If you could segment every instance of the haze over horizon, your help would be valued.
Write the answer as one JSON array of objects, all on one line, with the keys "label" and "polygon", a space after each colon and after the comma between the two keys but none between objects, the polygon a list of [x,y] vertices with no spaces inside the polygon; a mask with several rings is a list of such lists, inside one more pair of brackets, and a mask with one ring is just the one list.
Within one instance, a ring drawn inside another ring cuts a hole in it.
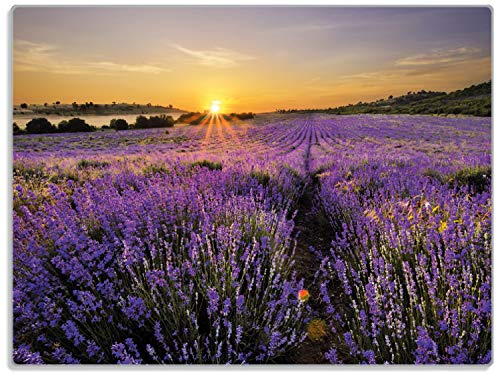
[{"label": "haze over horizon", "polygon": [[14,12],[14,103],[77,102],[93,101],[97,103],[124,102],[151,103],[191,110],[208,109],[213,100],[221,101],[221,111],[272,111],[278,108],[321,108],[377,99],[423,89],[449,92],[491,79],[491,13],[489,8],[429,8],[243,7],[190,7],[173,6],[169,7],[17,7]]}]

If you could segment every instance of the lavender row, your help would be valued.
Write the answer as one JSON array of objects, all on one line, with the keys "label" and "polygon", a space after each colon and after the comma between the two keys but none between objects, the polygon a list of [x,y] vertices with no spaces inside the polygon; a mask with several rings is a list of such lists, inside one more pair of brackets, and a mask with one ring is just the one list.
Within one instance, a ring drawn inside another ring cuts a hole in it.
[{"label": "lavender row", "polygon": [[[487,363],[491,358],[491,217],[490,166],[484,155],[462,169],[456,170],[454,166],[432,165],[430,160],[424,158],[402,161],[387,157],[376,157],[358,162],[342,160],[321,175],[318,204],[328,217],[336,236],[328,253],[320,255],[322,263],[319,275],[321,281],[321,297],[332,327],[333,344],[326,357],[333,363],[393,363],[440,364]],[[334,301],[340,297],[348,301],[344,306]]]},{"label": "lavender row", "polygon": [[305,318],[305,307],[296,297],[302,283],[293,276],[293,222],[287,209],[286,187],[264,186],[256,177],[229,170],[211,170],[206,167],[186,168],[178,164],[174,172],[145,175],[123,172],[82,182],[69,181],[50,185],[40,194],[16,184],[14,194],[14,301],[15,359],[21,362],[68,363],[234,363],[265,362],[278,357],[297,345],[305,336],[301,327]]}]

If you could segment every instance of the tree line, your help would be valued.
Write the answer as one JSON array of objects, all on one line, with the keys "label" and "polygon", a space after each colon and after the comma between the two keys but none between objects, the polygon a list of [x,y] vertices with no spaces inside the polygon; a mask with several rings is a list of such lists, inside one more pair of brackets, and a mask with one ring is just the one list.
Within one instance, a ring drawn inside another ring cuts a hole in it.
[{"label": "tree line", "polygon": [[[56,125],[51,123],[47,118],[39,117],[41,118],[34,118],[27,123],[25,129],[21,129],[15,122],[13,125],[13,129],[14,135],[29,134],[44,134],[59,133],[82,132],[93,132],[97,130],[97,127],[86,123],[85,119],[77,118],[73,118],[69,120],[63,120]],[[118,131],[133,129],[162,128],[174,126],[175,121],[172,116],[161,115],[146,117],[141,115],[136,118],[136,122],[134,124],[130,124],[124,119],[119,118],[111,120],[109,125],[102,126],[102,129],[114,129]]]},{"label": "tree line", "polygon": [[279,113],[305,113],[318,112],[343,115],[358,114],[425,114],[446,115],[450,114],[457,115],[491,116],[491,81],[489,81],[449,93],[436,91],[429,91],[423,90],[414,92],[410,91],[405,95],[395,97],[391,94],[385,99],[381,99],[371,102],[359,102],[355,104],[350,104],[333,108],[315,109],[281,109],[275,110]]},{"label": "tree line", "polygon": [[136,104],[135,102],[131,104],[113,102],[109,104],[98,104],[91,101],[89,102],[79,103],[75,102],[68,104],[61,103],[60,100],[52,103],[45,102],[43,105],[35,104],[21,103],[18,107],[14,107],[14,113],[22,113],[28,110],[37,116],[52,115],[56,115],[73,116],[93,114],[99,115],[110,114],[141,114],[169,112],[177,109],[171,104],[166,106],[156,105],[151,103],[143,104]]}]

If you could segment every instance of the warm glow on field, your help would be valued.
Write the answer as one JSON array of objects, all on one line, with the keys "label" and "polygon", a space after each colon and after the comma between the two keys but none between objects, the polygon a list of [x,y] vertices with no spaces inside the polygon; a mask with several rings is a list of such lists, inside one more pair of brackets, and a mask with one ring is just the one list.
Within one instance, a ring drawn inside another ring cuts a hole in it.
[{"label": "warm glow on field", "polygon": [[220,101],[212,101],[211,108],[211,112],[214,113],[218,113],[220,110]]}]

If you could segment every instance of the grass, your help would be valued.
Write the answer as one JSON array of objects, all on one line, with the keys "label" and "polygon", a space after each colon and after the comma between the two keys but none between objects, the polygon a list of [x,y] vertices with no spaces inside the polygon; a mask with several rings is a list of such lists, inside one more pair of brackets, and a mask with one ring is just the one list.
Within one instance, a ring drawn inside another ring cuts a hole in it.
[{"label": "grass", "polygon": [[443,184],[447,184],[451,188],[455,187],[459,188],[464,187],[468,187],[473,193],[481,193],[490,187],[491,173],[491,166],[483,166],[481,167],[467,167],[459,170],[452,174],[444,175],[437,170],[431,169],[425,171],[424,175],[430,178],[438,181]]},{"label": "grass", "polygon": [[83,159],[77,163],[77,169],[82,170],[82,169],[97,168],[104,168],[110,165],[110,163],[106,161],[91,160]]},{"label": "grass", "polygon": [[210,161],[205,159],[205,160],[196,161],[190,165],[194,168],[197,167],[202,167],[207,168],[210,170],[222,170],[222,165],[220,162],[216,162]]}]

